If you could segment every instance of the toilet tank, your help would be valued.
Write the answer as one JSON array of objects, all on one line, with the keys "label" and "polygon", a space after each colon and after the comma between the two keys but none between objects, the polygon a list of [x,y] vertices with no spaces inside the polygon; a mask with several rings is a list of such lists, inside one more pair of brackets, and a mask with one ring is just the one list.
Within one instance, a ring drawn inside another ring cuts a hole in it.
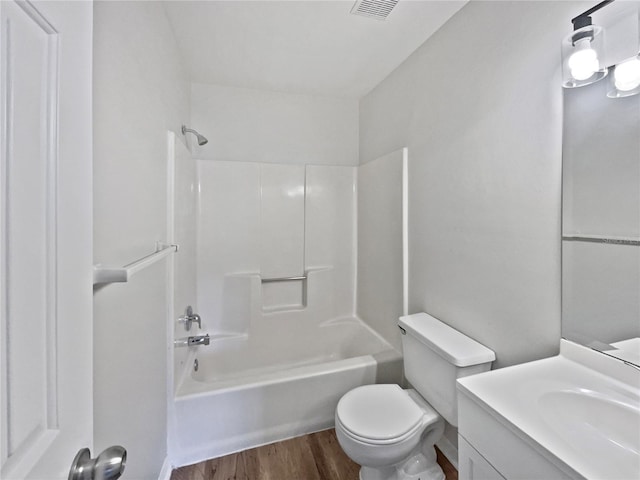
[{"label": "toilet tank", "polygon": [[402,338],[405,377],[430,405],[451,424],[457,427],[457,406],[456,379],[490,370],[491,364],[495,359],[495,353],[491,350],[426,313],[419,313],[401,317],[398,324],[403,334]]}]

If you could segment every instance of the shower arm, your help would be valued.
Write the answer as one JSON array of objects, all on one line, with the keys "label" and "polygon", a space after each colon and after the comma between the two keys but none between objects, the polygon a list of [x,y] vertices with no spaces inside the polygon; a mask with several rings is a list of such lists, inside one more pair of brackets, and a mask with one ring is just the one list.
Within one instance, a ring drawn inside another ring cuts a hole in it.
[{"label": "shower arm", "polygon": [[186,133],[191,133],[195,135],[197,139],[198,145],[202,146],[208,143],[208,139],[195,130],[193,129],[188,128],[184,125],[181,126],[181,131],[183,135],[186,135]]}]

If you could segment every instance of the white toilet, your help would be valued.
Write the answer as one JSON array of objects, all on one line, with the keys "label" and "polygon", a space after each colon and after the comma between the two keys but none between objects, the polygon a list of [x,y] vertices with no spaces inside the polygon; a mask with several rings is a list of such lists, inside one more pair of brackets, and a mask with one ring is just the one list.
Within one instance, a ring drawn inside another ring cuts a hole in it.
[{"label": "white toilet", "polygon": [[405,390],[394,384],[367,385],[353,389],[344,395],[337,405],[335,419],[337,438],[343,450],[355,462],[361,465],[360,480],[444,480],[444,474],[436,461],[434,445],[443,433],[444,425],[443,416],[452,426],[457,426],[457,412],[456,379],[489,370],[495,356],[494,352],[426,313],[420,313],[399,318],[399,325],[402,335],[405,377],[416,390]]}]

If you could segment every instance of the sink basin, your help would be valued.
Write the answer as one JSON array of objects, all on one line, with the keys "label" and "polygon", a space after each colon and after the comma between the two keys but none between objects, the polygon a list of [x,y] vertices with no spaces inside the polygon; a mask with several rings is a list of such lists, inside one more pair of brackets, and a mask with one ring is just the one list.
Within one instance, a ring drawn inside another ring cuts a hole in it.
[{"label": "sink basin", "polygon": [[[459,396],[472,414],[459,410],[460,433],[505,478],[569,478],[615,480],[640,480],[640,370],[608,356],[562,339],[560,355],[553,357],[459,379],[458,384]],[[492,423],[479,424],[482,412],[486,412],[498,422],[494,425],[507,425],[502,441],[495,440],[500,430],[495,430]],[[550,474],[542,474],[545,465],[552,469]],[[518,455],[528,457],[527,462],[520,459]]]},{"label": "sink basin", "polygon": [[577,389],[546,392],[540,395],[538,399],[539,414],[555,433],[571,445],[579,445],[583,455],[605,456],[620,466],[631,468],[638,466],[640,453],[640,408],[638,399],[620,397],[616,398],[588,389]]}]

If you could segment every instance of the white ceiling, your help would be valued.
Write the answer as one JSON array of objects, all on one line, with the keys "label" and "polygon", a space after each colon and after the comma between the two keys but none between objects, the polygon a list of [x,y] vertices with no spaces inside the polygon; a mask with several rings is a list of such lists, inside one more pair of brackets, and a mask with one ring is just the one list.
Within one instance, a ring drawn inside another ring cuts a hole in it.
[{"label": "white ceiling", "polygon": [[164,4],[192,82],[341,97],[360,97],[366,94],[398,66],[419,46],[467,2],[453,0],[437,1],[401,0],[385,21],[349,14],[354,2],[350,0],[316,1],[240,1],[170,1]]}]

